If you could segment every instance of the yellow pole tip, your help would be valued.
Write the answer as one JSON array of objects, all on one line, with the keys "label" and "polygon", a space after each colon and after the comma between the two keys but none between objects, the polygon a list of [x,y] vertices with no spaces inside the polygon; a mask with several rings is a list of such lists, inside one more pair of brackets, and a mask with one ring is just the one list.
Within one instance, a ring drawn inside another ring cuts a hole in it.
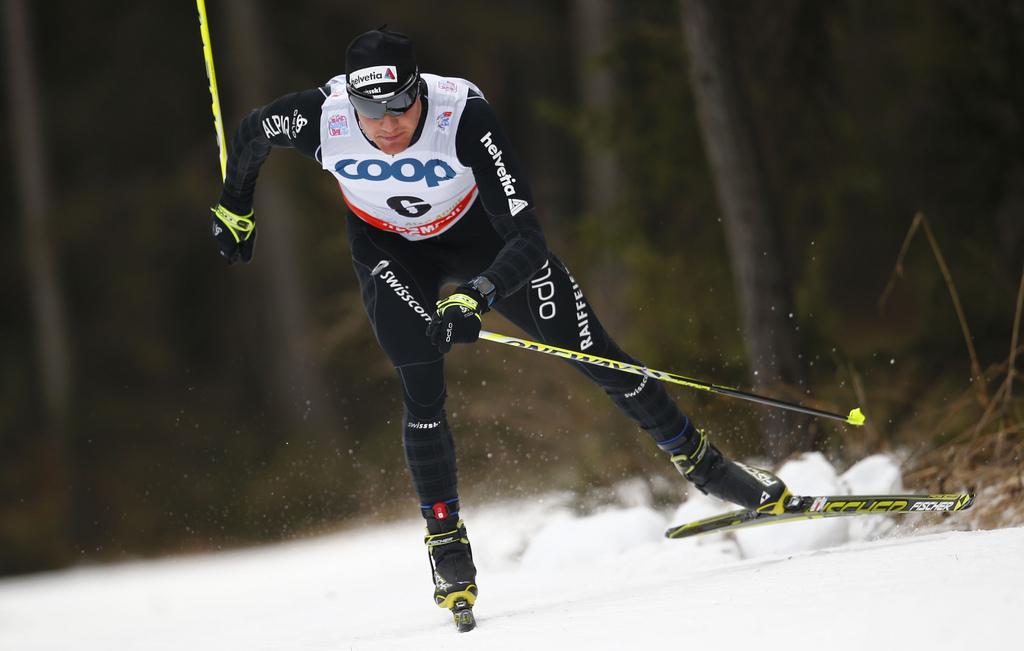
[{"label": "yellow pole tip", "polygon": [[856,408],[851,410],[848,416],[847,423],[857,426],[863,426],[865,422],[865,417],[860,408]]}]

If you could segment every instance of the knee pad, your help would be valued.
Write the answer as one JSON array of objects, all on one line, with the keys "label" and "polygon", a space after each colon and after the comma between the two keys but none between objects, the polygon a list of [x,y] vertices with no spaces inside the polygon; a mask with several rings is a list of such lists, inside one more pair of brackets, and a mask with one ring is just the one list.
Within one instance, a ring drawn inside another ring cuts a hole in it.
[{"label": "knee pad", "polygon": [[439,417],[444,406],[446,398],[446,387],[444,375],[443,360],[438,360],[430,363],[405,365],[397,368],[403,388],[403,397],[407,418],[414,420],[433,420]]}]

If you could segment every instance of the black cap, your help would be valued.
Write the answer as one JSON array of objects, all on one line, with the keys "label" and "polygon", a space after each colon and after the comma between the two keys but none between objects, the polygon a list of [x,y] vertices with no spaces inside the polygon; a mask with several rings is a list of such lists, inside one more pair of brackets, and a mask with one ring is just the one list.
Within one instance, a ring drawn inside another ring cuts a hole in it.
[{"label": "black cap", "polygon": [[418,69],[412,43],[406,35],[389,31],[384,27],[358,35],[350,44],[346,52],[346,72],[349,92],[373,99],[385,99],[409,88],[418,78]]}]

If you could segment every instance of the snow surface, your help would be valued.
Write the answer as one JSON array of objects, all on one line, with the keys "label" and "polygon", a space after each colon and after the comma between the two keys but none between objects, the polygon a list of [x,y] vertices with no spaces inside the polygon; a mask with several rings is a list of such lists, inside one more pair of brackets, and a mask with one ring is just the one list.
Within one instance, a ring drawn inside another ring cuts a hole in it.
[{"label": "snow surface", "polygon": [[[666,526],[729,507],[697,494],[668,516],[634,499],[635,505],[576,515],[566,494],[463,510],[479,568],[478,629],[458,635],[447,613],[433,606],[421,521],[409,520],[284,545],[205,556],[84,568],[0,581],[0,651],[229,650],[538,649],[828,649],[1021,649],[1017,619],[1024,610],[1024,528],[913,536],[911,522],[938,519],[937,515],[905,516],[899,529],[885,516],[803,522],[675,541],[661,537]],[[778,470],[796,492],[877,493],[900,489],[899,467],[887,457],[871,457],[839,476],[821,455],[806,455]]]}]

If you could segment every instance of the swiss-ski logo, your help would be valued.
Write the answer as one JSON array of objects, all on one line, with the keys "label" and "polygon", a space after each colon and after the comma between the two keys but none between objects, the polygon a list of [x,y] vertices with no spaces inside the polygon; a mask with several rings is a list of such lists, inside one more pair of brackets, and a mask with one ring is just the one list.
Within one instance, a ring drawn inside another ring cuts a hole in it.
[{"label": "swiss-ski logo", "polygon": [[[623,395],[627,398],[632,398],[638,395],[645,387],[648,380],[648,376],[644,376],[641,381],[637,388],[632,391]],[[581,346],[581,349],[584,349],[589,346]]]},{"label": "swiss-ski logo", "polygon": [[432,429],[440,426],[440,421],[435,421],[433,422],[409,422],[406,426],[412,429]]},{"label": "swiss-ski logo", "polygon": [[453,112],[449,110],[443,110],[438,112],[436,119],[436,123],[439,131],[447,134],[447,130],[451,123]]},{"label": "swiss-ski logo", "polygon": [[341,137],[348,137],[350,133],[348,118],[346,114],[338,113],[329,115],[328,122],[328,138]]}]

